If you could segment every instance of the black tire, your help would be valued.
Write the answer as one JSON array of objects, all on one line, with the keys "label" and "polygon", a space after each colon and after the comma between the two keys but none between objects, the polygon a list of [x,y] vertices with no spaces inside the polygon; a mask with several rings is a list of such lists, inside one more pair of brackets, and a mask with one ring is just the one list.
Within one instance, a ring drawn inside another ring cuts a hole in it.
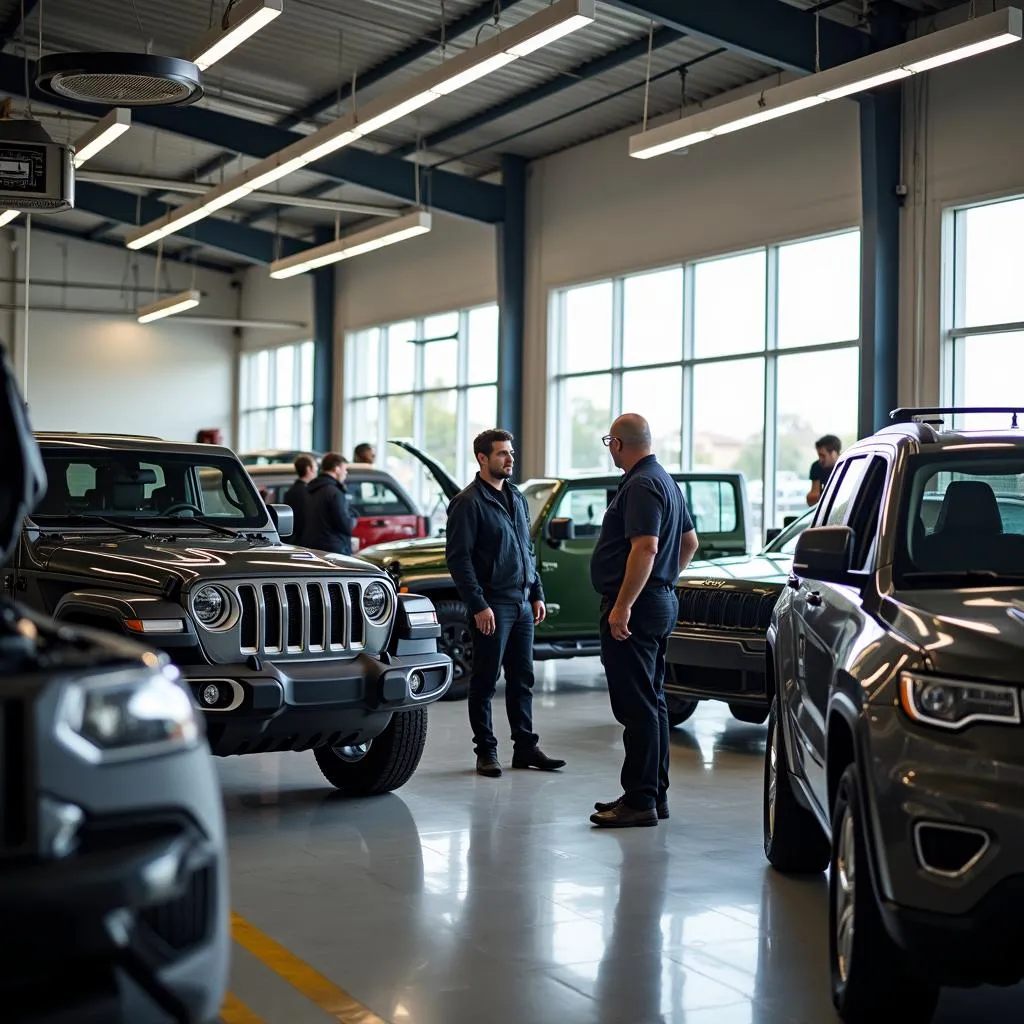
[{"label": "black tire", "polygon": [[442,634],[438,642],[439,651],[449,655],[453,662],[453,681],[442,700],[464,700],[468,695],[473,659],[474,638],[470,613],[466,605],[458,601],[437,601],[435,607]]},{"label": "black tire", "polygon": [[415,772],[425,747],[427,735],[427,708],[418,708],[413,710],[395,713],[386,729],[369,743],[361,756],[350,750],[344,755],[338,748],[323,746],[313,750],[316,761],[326,780],[347,796],[371,796],[390,792],[403,786]]},{"label": "black tire", "polygon": [[758,706],[729,703],[729,709],[733,717],[743,723],[756,725],[764,723],[768,719],[770,712],[770,706]]},{"label": "black tire", "polygon": [[932,1020],[939,995],[939,986],[914,974],[903,951],[892,940],[884,926],[872,886],[857,767],[853,763],[846,768],[838,786],[832,817],[832,845],[829,887],[830,972],[833,1001],[838,1014],[846,1024],[872,1024],[883,1019],[898,1020],[903,1024],[927,1024]]},{"label": "black tire", "polygon": [[676,727],[689,719],[697,709],[699,701],[666,695],[669,723],[672,728]]},{"label": "black tire", "polygon": [[778,702],[776,699],[770,711],[766,747],[763,792],[763,838],[765,855],[772,867],[782,873],[820,873],[829,865],[830,842],[812,812],[801,805],[794,794],[785,756],[784,733],[778,723]]}]

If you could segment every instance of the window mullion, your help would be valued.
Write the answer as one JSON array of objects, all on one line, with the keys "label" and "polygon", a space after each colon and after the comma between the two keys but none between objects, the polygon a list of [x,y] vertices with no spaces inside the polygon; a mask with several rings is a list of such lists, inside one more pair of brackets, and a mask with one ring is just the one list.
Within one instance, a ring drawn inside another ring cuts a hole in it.
[{"label": "window mullion", "polygon": [[777,489],[776,484],[778,449],[778,334],[779,286],[779,247],[772,246],[767,249],[766,270],[766,354],[764,368],[764,411],[762,465],[762,510],[760,528],[762,539],[768,526],[775,523],[777,516]]}]

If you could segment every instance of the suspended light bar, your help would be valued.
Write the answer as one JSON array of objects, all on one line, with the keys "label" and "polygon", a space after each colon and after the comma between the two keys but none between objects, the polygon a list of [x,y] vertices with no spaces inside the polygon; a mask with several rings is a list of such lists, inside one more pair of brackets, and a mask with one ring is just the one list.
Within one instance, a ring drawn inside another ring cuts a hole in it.
[{"label": "suspended light bar", "polygon": [[139,249],[177,232],[261,188],[327,156],[422,107],[481,78],[503,66],[594,21],[596,0],[558,0],[538,13],[425,72],[405,84],[264,159],[208,191],[203,197],[184,204],[125,235],[128,248]]},{"label": "suspended light bar", "polygon": [[227,9],[220,24],[213,27],[193,46],[191,61],[204,71],[229,53],[280,15],[283,9],[283,0],[241,0]]},{"label": "suspended light bar", "polygon": [[131,127],[131,114],[128,108],[116,108],[98,121],[75,142],[75,152],[73,161],[76,168],[80,167],[92,157],[112,143]]},{"label": "suspended light bar", "polygon": [[20,211],[16,210],[5,210],[0,213],[0,227],[7,225],[15,219],[19,215]]},{"label": "suspended light bar", "polygon": [[277,279],[284,279],[412,238],[431,231],[431,214],[420,210],[394,220],[382,223],[322,245],[305,250],[271,264],[270,276]]},{"label": "suspended light bar", "polygon": [[937,31],[856,60],[767,89],[761,92],[634,135],[629,140],[630,156],[639,159],[647,159],[688,147],[709,139],[889,83],[1021,40],[1024,21],[1020,9],[1009,7],[944,30]]},{"label": "suspended light bar", "polygon": [[139,324],[144,324],[199,306],[201,295],[198,290],[190,289],[164,298],[139,308],[137,312]]}]

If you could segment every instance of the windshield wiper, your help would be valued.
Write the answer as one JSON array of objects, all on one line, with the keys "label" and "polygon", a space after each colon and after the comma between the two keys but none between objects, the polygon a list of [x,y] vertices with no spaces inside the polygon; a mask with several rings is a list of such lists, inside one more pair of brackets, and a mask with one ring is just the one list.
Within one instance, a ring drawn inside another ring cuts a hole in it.
[{"label": "windshield wiper", "polygon": [[965,581],[988,582],[996,584],[1005,583],[1009,585],[1024,583],[1024,573],[1000,573],[993,570],[948,570],[944,571],[915,571],[903,573],[902,578],[907,581],[935,582],[948,581]]},{"label": "windshield wiper", "polygon": [[191,524],[196,523],[208,529],[228,537],[235,538],[239,536],[239,531],[211,521],[207,517],[193,516],[187,518],[175,516],[165,516],[157,518],[169,519],[178,524],[187,527]]},{"label": "windshield wiper", "polygon": [[152,531],[143,529],[112,519],[100,515],[89,513],[76,513],[61,518],[77,521],[82,520],[93,521],[98,522],[111,527],[115,529],[119,532],[123,532],[145,537],[152,537]]}]

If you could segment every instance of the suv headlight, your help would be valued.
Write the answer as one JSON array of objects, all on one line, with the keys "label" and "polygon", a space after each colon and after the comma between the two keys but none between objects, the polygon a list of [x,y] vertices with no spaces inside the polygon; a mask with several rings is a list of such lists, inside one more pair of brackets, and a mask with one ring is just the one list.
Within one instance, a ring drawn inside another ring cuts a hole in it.
[{"label": "suv headlight", "polygon": [[57,738],[69,749],[85,760],[93,763],[137,759],[164,754],[193,747],[201,735],[199,720],[187,692],[166,674],[159,672],[144,674],[134,671],[72,683],[66,686],[60,702],[57,719]]},{"label": "suv headlight", "polygon": [[191,601],[192,611],[199,623],[209,630],[216,630],[225,626],[230,619],[232,610],[231,598],[225,590],[216,586],[206,585],[199,588],[192,594]]},{"label": "suv headlight", "polygon": [[985,721],[1006,724],[1019,724],[1021,720],[1019,691],[1014,687],[945,678],[905,672],[900,675],[900,703],[905,713],[915,722],[951,730],[961,729],[972,723]]},{"label": "suv headlight", "polygon": [[377,625],[387,622],[392,610],[392,602],[388,589],[380,583],[371,583],[363,592],[362,600],[364,613],[369,621]]}]

